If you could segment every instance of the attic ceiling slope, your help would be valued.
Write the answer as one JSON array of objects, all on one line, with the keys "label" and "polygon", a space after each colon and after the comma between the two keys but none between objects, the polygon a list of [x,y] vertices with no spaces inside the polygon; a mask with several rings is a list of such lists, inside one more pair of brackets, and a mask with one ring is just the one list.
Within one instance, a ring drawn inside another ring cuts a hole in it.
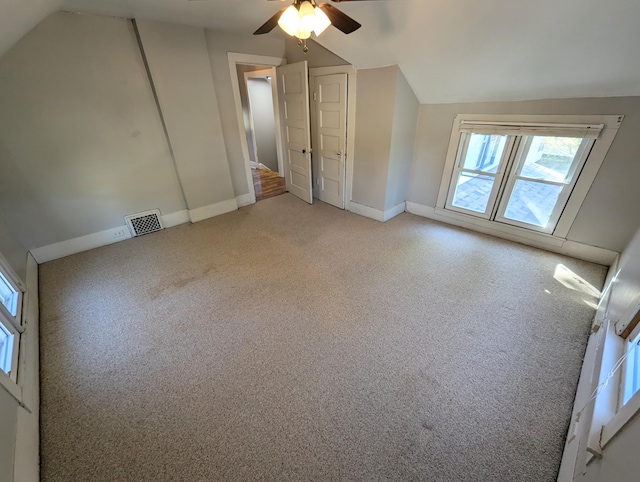
[{"label": "attic ceiling slope", "polygon": [[50,14],[58,10],[61,6],[63,0],[4,0],[0,6],[0,56],[4,55],[14,44],[35,26]]},{"label": "attic ceiling slope", "polygon": [[[623,96],[640,95],[640,64],[637,60],[637,47],[640,43],[640,2],[636,0],[539,0],[526,2],[509,0],[386,0],[340,3],[339,8],[362,24],[362,28],[347,36],[330,27],[317,41],[358,68],[370,68],[398,64],[421,103],[441,103],[521,100],[549,98]],[[278,3],[261,0],[63,0],[63,8],[73,11],[142,18],[199,26],[222,31],[250,34],[282,6]],[[284,36],[278,28],[266,35]]]}]

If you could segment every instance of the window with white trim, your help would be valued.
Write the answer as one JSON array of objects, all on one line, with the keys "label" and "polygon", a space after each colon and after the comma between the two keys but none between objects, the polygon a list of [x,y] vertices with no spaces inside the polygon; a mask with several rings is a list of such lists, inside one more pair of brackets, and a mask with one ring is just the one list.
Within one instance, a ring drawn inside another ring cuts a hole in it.
[{"label": "window with white trim", "polygon": [[0,369],[9,376],[12,380],[16,381],[18,352],[20,334],[24,331],[21,325],[21,309],[23,294],[23,288],[22,284],[6,262],[0,256]]},{"label": "window with white trim", "polygon": [[605,125],[512,123],[500,123],[462,120],[451,136],[458,137],[455,160],[448,184],[445,209],[505,224],[549,234],[553,233],[594,144]]}]

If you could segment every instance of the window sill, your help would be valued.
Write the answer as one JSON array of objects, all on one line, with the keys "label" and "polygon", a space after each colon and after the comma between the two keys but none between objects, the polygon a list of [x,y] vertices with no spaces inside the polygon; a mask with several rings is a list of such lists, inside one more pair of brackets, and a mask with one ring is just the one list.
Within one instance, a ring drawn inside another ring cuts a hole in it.
[{"label": "window sill", "polygon": [[436,214],[480,227],[495,232],[523,239],[532,242],[536,242],[548,246],[560,247],[568,240],[559,237],[515,226],[505,224],[446,209],[438,207],[435,210]]},{"label": "window sill", "polygon": [[19,405],[24,406],[22,399],[22,391],[21,387],[14,382],[7,374],[0,370],[0,389],[3,389],[17,401]]},{"label": "window sill", "polygon": [[605,249],[580,243],[563,238],[483,219],[468,215],[447,210],[440,207],[432,207],[406,201],[406,211],[413,214],[501,238],[538,248],[607,266],[611,265],[617,257],[619,253]]}]

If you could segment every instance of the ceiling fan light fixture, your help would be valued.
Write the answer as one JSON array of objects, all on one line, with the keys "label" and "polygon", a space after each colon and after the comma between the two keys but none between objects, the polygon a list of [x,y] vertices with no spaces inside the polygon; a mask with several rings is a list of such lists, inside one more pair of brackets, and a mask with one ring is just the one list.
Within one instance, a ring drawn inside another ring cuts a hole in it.
[{"label": "ceiling fan light fixture", "polygon": [[300,18],[298,10],[294,5],[290,5],[283,13],[278,21],[278,24],[284,32],[291,36],[295,36],[300,26]]},{"label": "ceiling fan light fixture", "polygon": [[304,40],[309,38],[311,34],[311,30],[306,30],[301,27],[296,30],[295,35],[296,38]]},{"label": "ceiling fan light fixture", "polygon": [[316,17],[315,10],[313,6],[310,1],[303,1],[300,5],[299,9],[299,13],[300,23],[299,28],[302,30],[308,31],[310,32],[314,30],[316,23]]},{"label": "ceiling fan light fixture", "polygon": [[319,36],[327,27],[331,25],[331,21],[323,11],[319,8],[315,6],[315,13],[316,21],[314,29],[316,36]]}]

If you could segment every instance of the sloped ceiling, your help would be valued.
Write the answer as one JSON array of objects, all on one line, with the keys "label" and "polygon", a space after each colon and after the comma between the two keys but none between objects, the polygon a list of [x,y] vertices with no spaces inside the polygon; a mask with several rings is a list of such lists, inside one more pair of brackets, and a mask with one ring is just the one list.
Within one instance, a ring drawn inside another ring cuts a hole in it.
[{"label": "sloped ceiling", "polygon": [[0,4],[0,56],[4,54],[7,50],[25,34],[47,16],[60,8],[63,0],[3,0]]},{"label": "sloped ceiling", "polygon": [[[382,0],[342,3],[335,5],[364,25],[348,37],[331,27],[317,41],[358,68],[371,68],[398,63],[421,103],[516,100],[547,98],[640,95],[640,2],[636,0]],[[278,2],[258,0],[63,0],[62,8],[73,11],[152,19],[200,26],[225,31],[251,33],[283,5]],[[15,15],[30,19],[27,26],[58,2],[42,0],[29,2],[10,0]],[[9,25],[14,25],[7,17],[3,3],[0,17]],[[269,36],[283,36],[276,28]],[[40,5],[34,12],[25,4]]]}]

